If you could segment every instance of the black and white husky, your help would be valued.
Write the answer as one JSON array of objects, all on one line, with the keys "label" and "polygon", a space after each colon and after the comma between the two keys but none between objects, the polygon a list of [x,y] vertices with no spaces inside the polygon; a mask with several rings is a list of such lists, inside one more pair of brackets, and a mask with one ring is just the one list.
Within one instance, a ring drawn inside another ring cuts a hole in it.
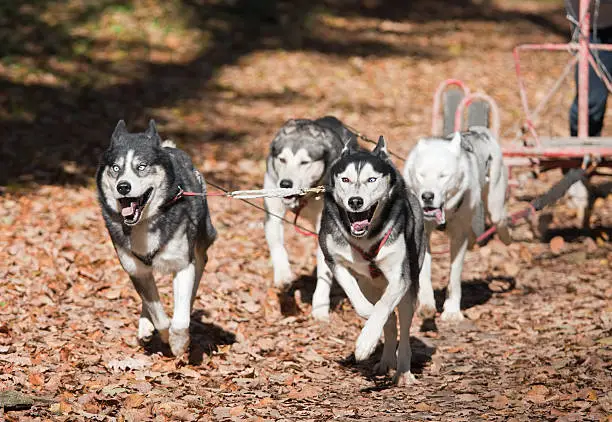
[{"label": "black and white husky", "polygon": [[[324,184],[331,164],[340,154],[344,145],[344,139],[354,136],[337,118],[327,116],[316,120],[293,119],[286,122],[273,139],[267,161],[267,169],[264,179],[264,189],[285,188],[308,188]],[[318,230],[323,204],[321,200],[295,197],[286,198],[265,198],[265,207],[267,212],[264,225],[266,239],[269,247],[274,273],[274,284],[279,288],[294,280],[283,238],[283,223],[278,217],[283,217],[288,210],[298,213]],[[332,280],[331,273],[324,261],[320,248],[317,250],[317,284],[312,300],[312,316],[317,319],[327,319],[329,314],[329,297]]]},{"label": "black and white husky", "polygon": [[[417,199],[407,191],[403,179],[388,157],[384,139],[382,136],[373,152],[358,149],[355,140],[350,141],[330,170],[330,187],[326,193],[319,237],[320,246],[329,267],[359,315],[367,320],[356,342],[355,357],[359,361],[371,356],[384,330],[384,347],[381,360],[375,367],[377,373],[386,373],[391,367],[396,366],[395,380],[400,385],[410,384],[415,379],[410,371],[411,352],[409,340],[411,322],[417,295],[419,275],[425,250],[422,210]],[[397,336],[396,306],[399,313],[400,335],[399,347],[396,356]]]},{"label": "black and white husky", "polygon": [[451,266],[447,297],[441,319],[448,321],[459,321],[464,318],[460,310],[461,288],[461,276],[466,250],[474,244],[476,239],[485,230],[485,220],[488,215],[492,223],[498,225],[497,232],[503,243],[510,243],[510,236],[506,222],[505,200],[507,185],[507,171],[502,161],[502,152],[496,140],[486,127],[473,127],[464,133],[455,132],[452,139],[436,138],[425,138],[420,140],[408,156],[403,173],[409,188],[419,199],[424,210],[425,228],[428,247],[420,279],[419,302],[419,314],[425,318],[435,317],[436,309],[431,280],[431,255],[429,247],[431,234],[434,229],[445,228],[450,240]]},{"label": "black and white husky", "polygon": [[[103,216],[112,241],[122,266],[129,275],[142,300],[142,310],[139,321],[138,338],[141,342],[150,341],[156,329],[162,341],[169,344],[173,354],[179,357],[189,346],[190,315],[198,286],[207,260],[207,250],[216,239],[216,232],[211,222],[205,196],[183,198],[180,190],[205,193],[205,183],[200,173],[195,169],[189,156],[166,142],[162,143],[152,119],[145,133],[128,133],[122,119],[117,125],[111,137],[110,147],[103,153],[97,174],[98,194]],[[163,309],[153,275],[153,270],[173,273],[174,310],[171,322]]]}]

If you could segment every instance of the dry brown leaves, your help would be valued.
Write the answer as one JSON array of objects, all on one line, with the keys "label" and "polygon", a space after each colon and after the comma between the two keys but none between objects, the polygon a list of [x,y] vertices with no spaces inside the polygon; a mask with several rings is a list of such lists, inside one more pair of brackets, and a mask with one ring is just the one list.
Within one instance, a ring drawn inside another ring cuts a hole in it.
[{"label": "dry brown leaves", "polygon": [[[438,332],[420,331],[421,320],[414,318],[413,362],[419,383],[406,390],[391,387],[389,378],[372,376],[374,359],[357,366],[350,357],[362,323],[344,300],[333,310],[330,324],[319,324],[308,318],[312,279],[299,283],[299,290],[280,297],[271,286],[271,271],[262,228],[263,214],[241,203],[213,197],[209,202],[219,237],[212,250],[192,319],[193,340],[190,355],[177,360],[164,356],[158,349],[145,350],[135,342],[140,302],[117,260],[99,214],[93,188],[42,186],[0,198],[0,391],[19,390],[35,402],[29,410],[4,411],[5,420],[345,420],[604,420],[612,411],[610,376],[612,348],[611,268],[612,252],[606,231],[597,232],[593,239],[567,236],[572,213],[563,206],[554,208],[551,228],[561,232],[549,244],[536,242],[524,225],[514,231],[518,241],[507,248],[495,241],[468,254],[463,275],[466,323],[453,327],[439,323]],[[431,56],[403,55],[343,57],[310,51],[259,50],[220,70],[214,82],[224,89],[207,91],[182,105],[175,125],[192,124],[249,134],[249,142],[232,148],[222,141],[193,146],[190,152],[208,178],[225,183],[228,188],[255,187],[262,184],[267,142],[285,118],[334,114],[375,137],[381,130],[390,136],[392,149],[404,155],[418,136],[429,134],[430,97],[441,78],[458,77],[494,96],[502,104],[504,129],[510,127],[520,108],[510,61],[510,47],[522,41],[560,40],[528,20],[501,22],[475,19],[420,22],[330,16],[322,19],[331,38],[358,27],[360,41],[377,40],[399,47],[417,45],[436,53]],[[314,267],[315,243],[287,230],[287,240],[297,274],[306,278]],[[596,205],[594,225],[610,228],[612,197]],[[434,259],[435,286],[446,286],[449,268],[446,255]],[[163,302],[171,303],[171,280],[163,276],[159,281]],[[529,64],[542,75],[556,62],[552,58]],[[518,194],[540,193],[552,180],[545,181]],[[158,115],[173,115],[170,109],[159,108]],[[510,207],[519,210],[523,205],[512,200]],[[201,112],[214,103],[214,113]]]}]

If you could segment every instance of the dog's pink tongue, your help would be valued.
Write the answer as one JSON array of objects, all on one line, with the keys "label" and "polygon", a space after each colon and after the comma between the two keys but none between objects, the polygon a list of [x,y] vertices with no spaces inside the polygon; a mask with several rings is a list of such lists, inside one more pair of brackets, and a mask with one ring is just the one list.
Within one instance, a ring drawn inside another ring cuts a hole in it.
[{"label": "dog's pink tongue", "polygon": [[436,209],[435,212],[436,223],[441,224],[445,222],[444,219],[443,214],[441,209]]},{"label": "dog's pink tongue", "polygon": [[351,225],[352,229],[356,231],[360,231],[368,227],[369,225],[369,221],[367,220],[363,220],[361,221],[353,222]]},{"label": "dog's pink tongue", "polygon": [[134,214],[136,211],[136,206],[137,206],[136,202],[132,202],[131,201],[130,206],[123,208],[121,212],[122,216],[127,217],[134,215]]}]

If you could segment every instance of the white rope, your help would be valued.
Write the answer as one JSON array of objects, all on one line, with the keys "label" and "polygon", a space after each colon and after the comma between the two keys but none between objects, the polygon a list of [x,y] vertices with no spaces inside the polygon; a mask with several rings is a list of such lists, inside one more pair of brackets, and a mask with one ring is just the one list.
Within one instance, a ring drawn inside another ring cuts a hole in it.
[{"label": "white rope", "polygon": [[247,199],[271,197],[284,198],[284,197],[312,195],[317,196],[325,192],[325,186],[317,186],[310,188],[278,188],[270,189],[248,190],[231,191],[226,193],[227,197],[239,199]]}]

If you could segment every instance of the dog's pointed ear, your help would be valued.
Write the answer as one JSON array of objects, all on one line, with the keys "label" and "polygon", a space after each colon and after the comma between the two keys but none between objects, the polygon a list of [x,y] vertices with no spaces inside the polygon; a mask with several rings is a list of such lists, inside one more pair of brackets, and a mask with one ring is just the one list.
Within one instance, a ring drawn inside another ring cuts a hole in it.
[{"label": "dog's pointed ear", "polygon": [[459,154],[461,149],[462,139],[461,133],[457,130],[454,134],[452,139],[450,143],[450,147],[454,153]]},{"label": "dog's pointed ear", "polygon": [[358,144],[356,136],[350,135],[345,141],[344,147],[341,153],[341,156],[344,156],[349,155],[354,152],[358,150]]},{"label": "dog's pointed ear", "polygon": [[154,119],[150,119],[148,128],[147,129],[145,133],[148,137],[152,138],[156,135],[158,135],[157,129],[156,126]]},{"label": "dog's pointed ear", "polygon": [[127,133],[127,129],[125,121],[122,118],[117,124],[111,136],[111,145],[119,139],[121,135]]},{"label": "dog's pointed ear", "polygon": [[158,133],[156,125],[154,119],[150,119],[148,128],[145,132],[145,135],[151,140],[155,143],[161,146],[161,139]]},{"label": "dog's pointed ear", "polygon": [[380,156],[381,154],[388,155],[388,151],[386,146],[386,142],[384,136],[380,135],[382,136],[379,136],[378,142],[376,146],[372,152],[375,154]]}]

